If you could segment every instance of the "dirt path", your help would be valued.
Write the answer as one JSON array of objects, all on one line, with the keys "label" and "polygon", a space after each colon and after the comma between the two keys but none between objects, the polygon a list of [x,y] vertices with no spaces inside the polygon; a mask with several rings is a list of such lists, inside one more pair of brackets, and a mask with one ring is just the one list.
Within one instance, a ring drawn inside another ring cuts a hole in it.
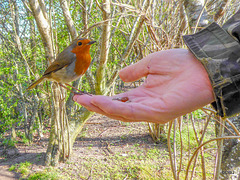
[{"label": "dirt path", "polygon": [[[157,146],[166,149],[166,145],[164,148],[162,145],[156,145],[152,140],[148,133],[148,129],[145,123],[124,123],[110,119],[106,117],[98,115],[94,115],[93,117],[89,119],[84,128],[82,132],[77,138],[74,144],[72,156],[68,163],[60,163],[58,166],[59,169],[68,169],[66,168],[77,169],[69,176],[73,176],[73,179],[79,179],[79,171],[84,174],[89,177],[89,172],[83,169],[83,167],[88,165],[81,164],[85,158],[88,162],[90,158],[102,161],[103,163],[107,161],[110,156],[118,154],[125,156],[130,152],[137,146],[141,146],[143,150],[144,149],[148,149]],[[29,146],[22,143],[17,144],[17,148],[18,152],[6,158],[2,156],[4,154],[4,150],[2,146],[0,148],[0,180],[20,179],[20,174],[12,172],[8,170],[12,165],[17,164],[28,161],[33,165],[29,168],[33,172],[37,172],[42,170],[46,168],[44,165],[44,158],[47,147],[48,139],[48,135],[47,133],[45,139],[41,139],[40,141],[36,141],[31,145]],[[78,167],[82,167],[81,172]]]}]

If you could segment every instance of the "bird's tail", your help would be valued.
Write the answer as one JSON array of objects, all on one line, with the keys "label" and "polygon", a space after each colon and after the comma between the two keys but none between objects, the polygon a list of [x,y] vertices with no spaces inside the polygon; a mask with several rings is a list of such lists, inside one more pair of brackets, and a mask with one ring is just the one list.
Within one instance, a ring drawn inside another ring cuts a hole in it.
[{"label": "bird's tail", "polygon": [[44,76],[40,78],[29,86],[27,89],[28,90],[32,89],[37,85],[42,82],[45,78]]}]

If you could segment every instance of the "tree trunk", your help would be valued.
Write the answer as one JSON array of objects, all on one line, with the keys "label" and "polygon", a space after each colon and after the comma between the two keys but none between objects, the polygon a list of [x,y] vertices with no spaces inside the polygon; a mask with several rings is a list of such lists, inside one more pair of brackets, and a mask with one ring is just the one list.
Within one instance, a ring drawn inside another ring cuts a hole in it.
[{"label": "tree trunk", "polygon": [[108,0],[103,0],[103,5],[101,9],[103,14],[103,21],[105,21],[103,25],[102,33],[101,37],[102,37],[101,41],[100,60],[99,64],[98,65],[98,69],[96,75],[96,87],[95,85],[96,94],[104,94],[106,80],[105,77],[106,71],[105,73],[106,68],[106,64],[108,59],[109,51],[110,38],[111,30],[110,14],[111,12],[110,1]]},{"label": "tree trunk", "polygon": [[[65,103],[63,99],[62,98],[62,94],[63,94],[59,87],[60,86],[55,83],[53,83],[52,90],[52,101],[53,99],[52,112],[53,112],[51,120],[52,120],[52,123],[50,139],[47,151],[46,160],[46,165],[53,164],[53,165],[57,163],[61,156],[63,160],[68,157],[70,153],[70,149],[65,147],[69,147],[69,143],[60,142],[65,138],[61,135],[64,135],[66,130],[61,128],[64,126],[59,126],[60,122],[62,124],[67,124],[66,116],[61,112],[65,112]],[[29,0],[29,2],[32,12],[37,24],[40,33],[44,44],[46,58],[50,64],[55,58],[53,42],[52,35],[50,20],[48,17],[46,8],[44,3],[40,0]],[[60,127],[59,129],[57,128]]]}]

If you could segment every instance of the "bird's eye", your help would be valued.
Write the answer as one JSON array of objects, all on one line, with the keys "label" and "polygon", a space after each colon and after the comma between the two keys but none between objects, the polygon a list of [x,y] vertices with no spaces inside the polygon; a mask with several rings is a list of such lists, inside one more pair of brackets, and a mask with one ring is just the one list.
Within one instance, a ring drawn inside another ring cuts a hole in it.
[{"label": "bird's eye", "polygon": [[78,46],[81,46],[82,44],[82,42],[78,42]]}]

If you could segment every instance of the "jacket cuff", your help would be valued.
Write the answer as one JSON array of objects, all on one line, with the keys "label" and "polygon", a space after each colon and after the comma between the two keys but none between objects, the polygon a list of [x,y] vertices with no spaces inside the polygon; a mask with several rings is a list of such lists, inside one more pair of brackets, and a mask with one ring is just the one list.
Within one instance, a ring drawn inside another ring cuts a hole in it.
[{"label": "jacket cuff", "polygon": [[208,73],[214,92],[215,97],[215,101],[212,105],[220,116],[225,117],[231,116],[235,114],[240,112],[240,44],[230,35],[218,25],[215,23],[213,23],[203,30],[195,34],[183,36],[184,41],[190,50],[203,65]]}]

